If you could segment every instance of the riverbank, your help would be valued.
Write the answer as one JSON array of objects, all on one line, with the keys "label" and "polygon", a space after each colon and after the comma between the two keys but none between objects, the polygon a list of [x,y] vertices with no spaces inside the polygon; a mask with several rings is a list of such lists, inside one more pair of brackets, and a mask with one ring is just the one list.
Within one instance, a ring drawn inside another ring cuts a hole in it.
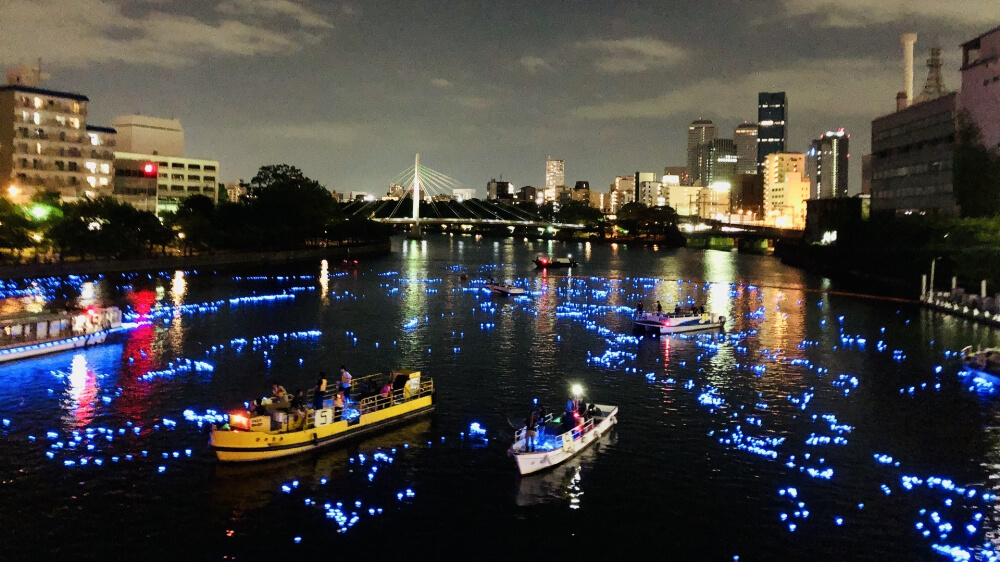
[{"label": "riverbank", "polygon": [[381,243],[330,246],[312,249],[269,252],[243,252],[204,254],[191,256],[164,256],[153,258],[126,260],[103,260],[0,266],[0,279],[17,279],[74,275],[86,275],[140,271],[154,271],[237,265],[270,265],[321,259],[333,260],[369,258],[387,255],[391,252],[391,243],[387,241]]}]

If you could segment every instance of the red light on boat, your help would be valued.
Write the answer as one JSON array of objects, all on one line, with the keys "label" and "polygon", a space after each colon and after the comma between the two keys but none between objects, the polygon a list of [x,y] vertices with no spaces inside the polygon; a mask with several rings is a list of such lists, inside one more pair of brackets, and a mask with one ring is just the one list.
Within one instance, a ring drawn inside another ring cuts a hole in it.
[{"label": "red light on boat", "polygon": [[543,265],[548,263],[548,259],[547,258],[543,258],[540,260]]},{"label": "red light on boat", "polygon": [[235,414],[231,414],[229,419],[231,428],[236,428],[240,429],[249,430],[249,420],[246,415],[239,413]]}]

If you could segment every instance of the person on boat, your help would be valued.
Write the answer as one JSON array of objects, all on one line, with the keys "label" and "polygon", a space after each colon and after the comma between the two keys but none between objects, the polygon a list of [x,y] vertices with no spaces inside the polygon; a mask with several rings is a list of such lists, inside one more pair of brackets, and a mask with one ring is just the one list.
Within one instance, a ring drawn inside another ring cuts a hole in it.
[{"label": "person on boat", "polygon": [[538,409],[538,413],[537,417],[539,426],[544,426],[546,418],[548,414],[544,405],[539,405]]},{"label": "person on boat", "polygon": [[656,302],[657,308],[657,313],[661,315],[663,310],[661,302],[659,300]]},{"label": "person on boat", "polygon": [[320,374],[313,389],[313,409],[316,410],[322,409],[324,401],[327,383],[326,373],[320,371]]},{"label": "person on boat", "polygon": [[307,414],[305,404],[305,397],[302,389],[297,389],[296,393],[291,397],[290,406],[291,413],[294,419],[295,425],[297,425],[303,420],[304,420]]},{"label": "person on boat", "polygon": [[644,307],[642,301],[641,301],[637,304],[636,309],[636,313],[641,316],[643,313],[643,309]]},{"label": "person on boat", "polygon": [[334,399],[334,422],[341,420],[344,407],[344,392],[339,390]]},{"label": "person on boat", "polygon": [[273,382],[272,387],[272,403],[279,403],[288,401],[287,393],[284,387],[277,382]]},{"label": "person on boat", "polygon": [[388,407],[391,401],[392,388],[391,381],[387,381],[382,387],[379,393],[378,405],[379,403],[378,409],[382,409]]},{"label": "person on boat", "polygon": [[341,386],[343,390],[344,398],[349,400],[351,388],[352,376],[347,370],[345,366],[341,365],[340,369],[341,375]]},{"label": "person on boat", "polygon": [[680,315],[681,311],[681,309],[679,303],[677,304],[675,304],[674,315]]},{"label": "person on boat", "polygon": [[248,409],[248,412],[251,417],[256,416],[258,413],[263,411],[263,408],[261,408],[260,399],[255,399],[250,402]]},{"label": "person on boat", "polygon": [[489,279],[489,285],[493,285],[495,284],[494,279],[495,278],[491,277]]},{"label": "person on boat", "polygon": [[537,434],[537,423],[536,412],[533,408],[527,417],[525,427],[525,452],[534,452],[535,438]]}]

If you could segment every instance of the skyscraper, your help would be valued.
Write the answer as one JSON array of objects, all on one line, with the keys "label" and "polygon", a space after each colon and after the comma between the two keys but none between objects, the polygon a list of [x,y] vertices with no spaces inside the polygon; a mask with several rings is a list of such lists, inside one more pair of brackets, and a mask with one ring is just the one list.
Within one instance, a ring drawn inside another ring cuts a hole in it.
[{"label": "skyscraper", "polygon": [[835,132],[831,130],[812,142],[812,146],[807,155],[808,160],[807,167],[810,172],[811,198],[847,197],[848,193],[849,136],[845,133],[842,127]]},{"label": "skyscraper", "polygon": [[785,92],[770,93],[765,91],[758,94],[758,137],[757,160],[758,170],[763,170],[766,157],[771,154],[785,151],[787,135],[787,97]]},{"label": "skyscraper", "polygon": [[548,156],[546,163],[546,169],[544,195],[545,202],[555,201],[557,197],[557,187],[565,185],[564,160],[555,160]]},{"label": "skyscraper", "polygon": [[700,178],[704,187],[708,187],[720,183],[725,183],[731,186],[736,183],[738,162],[737,147],[733,139],[724,139],[716,138],[702,146]]},{"label": "skyscraper", "polygon": [[734,132],[734,139],[736,147],[737,163],[737,175],[752,174],[757,174],[757,155],[758,133],[758,125],[744,121],[741,125],[737,126]]},{"label": "skyscraper", "polygon": [[687,185],[692,185],[698,180],[701,167],[701,146],[715,139],[717,135],[717,128],[711,120],[705,120],[699,119],[692,122],[689,126],[687,140]]}]

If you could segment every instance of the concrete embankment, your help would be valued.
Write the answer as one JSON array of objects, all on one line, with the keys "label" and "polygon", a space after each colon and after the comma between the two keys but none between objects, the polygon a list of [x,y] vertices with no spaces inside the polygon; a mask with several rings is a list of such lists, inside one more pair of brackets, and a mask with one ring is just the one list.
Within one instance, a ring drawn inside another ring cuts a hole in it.
[{"label": "concrete embankment", "polygon": [[391,250],[390,241],[370,244],[334,246],[304,250],[202,254],[193,256],[163,256],[144,259],[118,260],[70,261],[61,263],[0,266],[0,279],[17,279],[73,275],[88,275],[140,271],[155,271],[239,265],[275,265],[302,261],[326,259],[331,260],[370,258],[389,254]]}]

